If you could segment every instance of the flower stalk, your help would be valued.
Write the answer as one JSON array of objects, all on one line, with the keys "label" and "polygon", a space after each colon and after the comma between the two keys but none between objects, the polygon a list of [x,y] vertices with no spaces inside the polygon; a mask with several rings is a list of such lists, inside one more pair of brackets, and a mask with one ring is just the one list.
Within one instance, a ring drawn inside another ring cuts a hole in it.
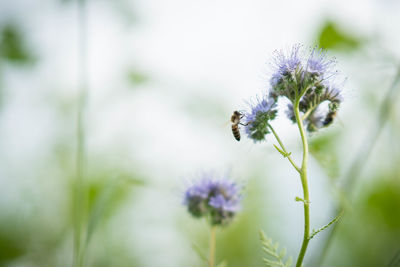
[{"label": "flower stalk", "polygon": [[[250,108],[243,117],[246,135],[256,143],[265,141],[267,134],[272,133],[280,146],[273,145],[281,155],[287,159],[299,174],[303,191],[303,198],[298,197],[294,200],[303,202],[304,214],[304,231],[302,244],[297,258],[296,267],[301,267],[305,256],[310,239],[317,233],[325,229],[338,220],[334,220],[325,227],[310,235],[310,201],[308,184],[307,169],[309,150],[306,132],[313,133],[332,124],[343,99],[339,85],[336,80],[338,71],[334,69],[337,60],[326,57],[326,50],[314,48],[307,58],[302,57],[301,45],[294,45],[290,52],[276,51],[272,63],[275,69],[270,81],[271,86],[269,93],[249,104]],[[277,106],[278,100],[283,97],[290,101],[286,114],[291,121],[297,125],[301,138],[303,154],[300,168],[294,161],[270,123],[277,115]],[[280,260],[268,246],[269,242],[265,243],[266,251],[271,257],[264,259],[268,267],[283,266]],[[284,265],[290,266],[291,262]]]},{"label": "flower stalk", "polygon": [[303,156],[302,163],[300,171],[300,176],[303,189],[303,196],[304,202],[303,200],[304,212],[304,232],[302,245],[296,263],[296,267],[301,267],[310,239],[310,210],[309,206],[310,202],[309,197],[309,193],[307,177],[307,173],[308,153],[309,155],[307,138],[306,136],[304,127],[303,122],[300,116],[299,107],[300,97],[296,102],[294,106],[294,111],[297,123],[301,137],[303,149]]},{"label": "flower stalk", "polygon": [[304,206],[304,232],[302,244],[297,260],[296,267],[301,267],[309,242],[311,238],[310,233],[310,209],[309,204],[310,204],[308,184],[307,177],[307,167],[309,152],[307,139],[305,129],[303,122],[303,118],[300,117],[300,112],[299,108],[300,100],[299,96],[293,107],[293,110],[301,137],[303,149],[303,155],[301,167],[302,168],[298,167],[291,157],[290,158],[291,153],[287,152],[286,148],[276,132],[268,122],[268,128],[270,129],[280,146],[280,150],[276,145],[276,148],[283,156],[287,158],[294,168],[299,172],[303,190],[303,197],[301,200]]},{"label": "flower stalk", "polygon": [[209,261],[209,267],[213,267],[215,266],[215,262],[216,244],[216,226],[212,226],[211,228],[210,243]]},{"label": "flower stalk", "polygon": [[202,257],[208,263],[208,267],[215,267],[216,243],[216,234],[217,228],[222,228],[229,225],[233,220],[235,216],[240,209],[241,193],[240,194],[241,189],[237,184],[226,177],[218,177],[211,173],[203,173],[202,178],[196,181],[185,190],[184,203],[187,207],[188,212],[195,218],[205,218],[210,225],[209,255],[207,260],[207,256]]}]

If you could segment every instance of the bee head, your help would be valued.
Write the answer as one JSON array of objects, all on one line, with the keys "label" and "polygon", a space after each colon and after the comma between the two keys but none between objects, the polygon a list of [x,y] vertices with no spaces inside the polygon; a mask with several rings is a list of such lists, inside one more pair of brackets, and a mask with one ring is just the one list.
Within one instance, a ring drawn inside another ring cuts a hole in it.
[{"label": "bee head", "polygon": [[236,116],[240,117],[242,114],[238,111],[234,111],[233,115],[234,114]]}]

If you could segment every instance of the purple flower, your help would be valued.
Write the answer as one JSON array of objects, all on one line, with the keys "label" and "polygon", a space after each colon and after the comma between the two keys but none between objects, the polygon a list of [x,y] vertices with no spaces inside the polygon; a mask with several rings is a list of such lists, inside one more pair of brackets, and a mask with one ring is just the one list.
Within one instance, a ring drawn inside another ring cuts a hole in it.
[{"label": "purple flower", "polygon": [[[271,87],[271,91],[270,95],[277,101],[282,96],[290,100],[290,102],[287,112],[288,117],[294,122],[296,121],[293,111],[293,105],[299,100],[299,111],[307,116],[304,122],[307,126],[307,130],[311,132],[330,125],[331,124],[342,101],[343,101],[340,88],[337,84],[338,71],[334,70],[336,63],[336,59],[328,57],[326,51],[316,47],[310,51],[309,55],[304,57],[305,53],[300,51],[300,45],[294,45],[286,55],[283,51],[275,52],[273,60],[274,64],[274,72],[270,80]],[[328,102],[329,110],[322,109],[320,105],[325,102]]]},{"label": "purple flower", "polygon": [[286,55],[283,50],[275,51],[274,53],[273,64],[275,71],[271,79],[271,85],[276,86],[280,81],[283,77],[293,74],[301,65],[301,58],[299,55],[299,51],[301,47],[298,43],[292,47],[291,51]]},{"label": "purple flower", "polygon": [[239,207],[239,199],[227,199],[222,195],[217,195],[215,196],[210,198],[209,205],[217,209],[221,209],[226,211],[229,212],[234,212],[238,211]]},{"label": "purple flower", "polygon": [[277,111],[276,108],[276,100],[272,97],[268,97],[265,95],[261,98],[257,97],[255,102],[249,102],[250,110],[244,114],[243,123],[245,126],[245,131],[249,138],[256,142],[257,141],[261,141],[265,139],[265,135],[269,133],[268,125],[269,121],[275,119]]},{"label": "purple flower", "polygon": [[241,198],[238,186],[233,182],[227,179],[228,178],[216,179],[212,174],[203,174],[202,178],[192,185],[188,187],[185,193],[184,204],[188,207],[188,211],[195,217],[208,217],[212,225],[226,225],[231,221],[240,208],[240,202]]},{"label": "purple flower", "polygon": [[318,88],[324,87],[326,83],[331,83],[339,73],[333,69],[337,61],[333,58],[329,58],[325,50],[316,47],[310,51],[309,56],[300,56],[306,54],[300,50],[301,46],[299,45],[294,45],[288,53],[284,53],[283,51],[275,52],[272,60],[273,64],[273,72],[270,81],[272,93],[277,96],[284,96],[293,102],[297,99],[295,98],[306,93],[306,91],[312,91]]},{"label": "purple flower", "polygon": [[322,76],[323,75],[327,75],[334,66],[336,64],[336,60],[328,58],[325,50],[315,47],[312,51],[308,59],[307,60],[307,64],[306,71],[309,73]]}]

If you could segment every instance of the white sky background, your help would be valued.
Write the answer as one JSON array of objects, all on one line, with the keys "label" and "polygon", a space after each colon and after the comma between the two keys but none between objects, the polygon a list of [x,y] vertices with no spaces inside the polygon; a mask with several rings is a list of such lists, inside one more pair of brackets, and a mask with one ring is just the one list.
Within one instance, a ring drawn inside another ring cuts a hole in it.
[{"label": "white sky background", "polygon": [[[263,92],[267,87],[269,70],[268,61],[274,49],[288,48],[294,43],[310,44],[321,24],[328,17],[339,22],[341,27],[361,32],[365,35],[381,38],[383,46],[399,56],[400,34],[398,17],[400,6],[394,1],[261,1],[210,1],[157,1],[143,0],[125,3],[124,7],[136,14],[139,20],[131,26],[121,16],[114,4],[104,1],[92,1],[88,7],[89,99],[87,118],[89,162],[93,155],[104,154],[111,164],[129,166],[133,161],[148,178],[155,191],[148,189],[122,218],[136,225],[144,225],[139,229],[124,229],[130,232],[128,237],[143,257],[143,266],[186,266],[193,257],[183,258],[181,251],[165,250],[165,246],[187,248],[185,252],[191,253],[188,241],[175,230],[175,216],[183,216],[180,198],[184,178],[202,169],[230,170],[237,179],[246,182],[246,175],[255,163],[276,166],[271,182],[276,188],[276,202],[281,204],[279,214],[288,220],[279,223],[289,231],[281,238],[300,237],[302,227],[288,218],[302,218],[300,206],[292,201],[295,195],[300,195],[300,184],[294,172],[284,169],[290,166],[272,148],[272,142],[255,146],[248,139],[237,143],[230,132],[229,118],[233,110],[245,108],[243,101]],[[35,188],[37,159],[47,159],[53,136],[61,129],[70,128],[72,133],[75,125],[60,126],[52,110],[55,104],[49,104],[54,99],[74,100],[77,90],[77,27],[75,6],[70,3],[61,4],[54,1],[0,1],[0,22],[13,18],[21,23],[27,34],[28,42],[33,44],[39,56],[38,66],[31,72],[9,67],[4,69],[6,100],[0,119],[0,140],[2,164],[9,167],[0,171],[1,185],[1,205],[25,205],[21,195],[27,190],[39,195],[41,190]],[[327,182],[310,178],[311,196],[313,200],[313,218],[316,226],[327,221],[325,209],[329,206]],[[275,122],[276,128],[293,152],[298,153],[297,134],[293,125],[283,118]],[[138,69],[150,76],[149,83],[133,87],[125,79],[129,68]],[[197,103],[196,98],[220,105],[220,113],[214,114]],[[339,62],[339,66],[348,71],[361,70],[349,62]],[[348,100],[348,104],[358,100],[358,92],[353,87],[355,97]],[[350,73],[346,73],[350,86],[355,86]],[[154,250],[158,251],[158,257],[146,257]],[[318,167],[310,172],[322,177]],[[292,244],[296,251],[298,244]]]}]

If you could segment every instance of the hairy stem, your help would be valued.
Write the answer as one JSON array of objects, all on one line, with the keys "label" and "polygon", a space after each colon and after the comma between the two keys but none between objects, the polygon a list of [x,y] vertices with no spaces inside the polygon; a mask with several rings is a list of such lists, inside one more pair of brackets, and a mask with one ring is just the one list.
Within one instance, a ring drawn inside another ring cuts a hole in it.
[{"label": "hairy stem", "polygon": [[300,116],[299,108],[300,96],[296,101],[294,107],[294,111],[297,123],[301,137],[303,148],[303,157],[300,174],[301,181],[303,189],[303,195],[304,203],[303,201],[304,209],[304,233],[302,245],[297,259],[296,267],[301,267],[310,239],[310,215],[309,206],[310,202],[309,197],[309,192],[307,178],[307,171],[308,155],[309,153],[308,148],[308,144],[304,127],[303,122]]},{"label": "hairy stem", "polygon": [[216,245],[216,226],[212,226],[211,228],[210,245],[209,262],[209,267],[214,267],[215,263],[215,259]]},{"label": "hairy stem", "polygon": [[288,153],[282,142],[277,134],[273,128],[269,123],[268,126],[272,132],[279,144],[282,150],[285,154],[285,156],[296,170],[300,173],[301,171],[302,170],[298,167],[290,156],[290,153]]}]

